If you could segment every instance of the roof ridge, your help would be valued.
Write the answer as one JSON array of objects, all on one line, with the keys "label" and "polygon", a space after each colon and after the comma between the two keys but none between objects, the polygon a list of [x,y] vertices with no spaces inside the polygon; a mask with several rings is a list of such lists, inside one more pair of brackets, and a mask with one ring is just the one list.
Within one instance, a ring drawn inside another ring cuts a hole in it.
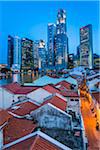
[{"label": "roof ridge", "polygon": [[39,136],[38,134],[35,138],[35,140],[33,142],[32,147],[31,145],[30,150],[34,150],[33,149],[36,143],[39,138]]}]

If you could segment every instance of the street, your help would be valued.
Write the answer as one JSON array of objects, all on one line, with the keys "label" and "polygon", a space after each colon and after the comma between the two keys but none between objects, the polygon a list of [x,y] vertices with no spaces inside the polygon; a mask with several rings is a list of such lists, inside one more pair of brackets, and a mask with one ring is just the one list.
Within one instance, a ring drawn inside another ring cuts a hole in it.
[{"label": "street", "polygon": [[90,108],[90,104],[85,98],[81,98],[81,107],[82,105],[81,110],[82,114],[85,128],[86,134],[88,141],[88,150],[100,150],[100,129],[98,132],[96,129],[96,118],[93,116],[95,116],[93,112],[91,112]]}]

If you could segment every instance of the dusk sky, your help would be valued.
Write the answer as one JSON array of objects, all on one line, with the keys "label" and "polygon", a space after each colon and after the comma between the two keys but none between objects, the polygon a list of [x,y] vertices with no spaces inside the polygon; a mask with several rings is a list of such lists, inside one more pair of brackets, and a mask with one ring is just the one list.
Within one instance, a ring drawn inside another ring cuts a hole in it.
[{"label": "dusk sky", "polygon": [[45,2],[47,1],[41,2],[37,1],[37,2],[33,1],[27,2],[21,2],[15,1],[17,2],[0,2],[0,63],[7,63],[7,36],[10,35],[14,36],[17,35],[22,38],[22,37],[26,37],[32,39],[33,41],[41,39],[45,40],[47,43],[47,24],[53,22],[51,23],[56,23],[57,15],[57,10],[61,8],[66,10],[67,14],[67,33],[69,40],[69,53],[76,53],[76,48],[79,44],[79,28],[88,24],[92,24],[93,28],[93,52],[99,54],[100,50],[99,39],[99,32],[100,34],[99,27],[99,2],[95,1],[87,2],[88,1],[80,2],[71,1],[65,2],[66,1],[56,2],[52,1]]}]

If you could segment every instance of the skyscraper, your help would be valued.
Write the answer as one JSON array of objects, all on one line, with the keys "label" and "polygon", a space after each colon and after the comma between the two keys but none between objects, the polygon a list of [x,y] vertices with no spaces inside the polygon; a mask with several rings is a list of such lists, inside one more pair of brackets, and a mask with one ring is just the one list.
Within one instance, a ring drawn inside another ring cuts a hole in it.
[{"label": "skyscraper", "polygon": [[45,43],[42,39],[41,41],[40,39],[39,44],[38,52],[39,56],[39,69],[43,69],[43,71],[46,67],[46,52]]},{"label": "skyscraper", "polygon": [[21,39],[17,36],[15,36],[14,39],[14,49],[13,58],[13,62],[12,69],[15,70],[20,70],[21,66]]},{"label": "skyscraper", "polygon": [[77,46],[77,55],[76,53],[77,57],[77,60],[80,60],[80,46],[81,45]]},{"label": "skyscraper", "polygon": [[76,64],[75,62],[76,66],[80,66],[80,45],[78,45],[76,50],[77,52],[75,58],[75,60]]},{"label": "skyscraper", "polygon": [[33,49],[34,53],[33,52],[34,62],[34,69],[38,69],[39,67],[39,56],[38,52],[39,44],[39,40],[35,40],[37,41],[34,41]]},{"label": "skyscraper", "polygon": [[54,66],[55,62],[54,51],[54,41],[56,29],[56,25],[52,23],[49,23],[48,26],[48,44],[47,42],[48,50],[48,66],[52,66],[50,67]]},{"label": "skyscraper", "polygon": [[57,27],[55,28],[57,28],[56,32],[58,33],[56,34],[66,34],[66,11],[62,9],[60,9],[58,10],[57,19]]},{"label": "skyscraper", "polygon": [[62,69],[67,67],[68,59],[68,40],[66,30],[66,14],[65,10],[61,9],[59,11],[58,9],[57,20],[56,29],[55,44],[55,63],[56,67]]},{"label": "skyscraper", "polygon": [[29,69],[33,70],[34,66],[33,50],[33,41],[27,38],[22,38],[21,40],[21,44],[22,58],[22,62],[21,66],[22,70],[29,70]]},{"label": "skyscraper", "polygon": [[38,40],[34,42],[34,67],[35,69],[39,69],[42,70],[40,69],[44,70],[44,69],[47,65],[46,66],[46,61],[47,57],[46,59],[46,53],[45,42],[42,40]]},{"label": "skyscraper", "polygon": [[86,26],[81,28],[80,31],[80,65],[85,66],[83,67],[90,68],[90,70],[93,66],[93,45],[92,41],[93,43],[92,38],[92,24],[91,26],[90,24]]},{"label": "skyscraper", "polygon": [[8,38],[8,60],[7,65],[8,63],[8,68],[11,68],[13,63],[13,59],[14,45],[14,38],[13,37],[9,35]]},{"label": "skyscraper", "polygon": [[73,54],[69,54],[68,57],[68,68],[71,69],[74,67],[74,54],[72,53]]}]

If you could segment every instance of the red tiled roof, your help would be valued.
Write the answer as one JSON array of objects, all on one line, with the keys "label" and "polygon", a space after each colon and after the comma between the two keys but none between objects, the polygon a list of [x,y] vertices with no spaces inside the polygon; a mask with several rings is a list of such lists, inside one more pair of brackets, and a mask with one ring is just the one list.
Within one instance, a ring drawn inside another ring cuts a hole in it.
[{"label": "red tiled roof", "polygon": [[[79,97],[78,93],[77,92],[72,90],[67,90],[66,88],[66,90],[62,87],[61,89],[57,89],[55,86],[51,85],[47,85],[42,88],[53,94],[56,93],[63,95],[65,97]],[[65,82],[66,82],[66,81],[65,80]]]},{"label": "red tiled roof", "polygon": [[[23,115],[29,114],[32,111],[38,108],[39,106],[35,105],[34,103],[28,101],[27,102],[23,102],[23,103],[17,105],[15,107],[17,106],[18,107],[17,109],[13,109],[13,107],[7,110],[11,111],[12,112],[18,115],[24,116]],[[19,106],[19,107],[18,106]]]},{"label": "red tiled roof", "polygon": [[60,109],[64,111],[66,111],[67,103],[67,102],[62,99],[61,98],[57,96],[53,96],[52,98],[44,102],[42,105],[49,103],[50,103]]},{"label": "red tiled roof", "polygon": [[34,137],[32,137],[27,139],[12,146],[4,150],[61,150],[59,147],[53,144],[47,140],[43,138],[38,135]]},{"label": "red tiled roof", "polygon": [[4,88],[10,91],[15,94],[28,94],[28,93],[33,91],[37,89],[38,87],[27,86],[23,86],[18,83],[14,82],[16,83],[11,83],[3,86]]},{"label": "red tiled roof", "polygon": [[65,81],[62,81],[58,83],[54,86],[60,85],[61,87],[58,89],[62,89],[60,88],[62,87],[65,87],[67,89],[71,89],[71,84]]},{"label": "red tiled roof", "polygon": [[100,104],[100,92],[93,92],[92,94],[98,103]]},{"label": "red tiled roof", "polygon": [[59,93],[60,95],[60,92],[57,88],[52,85],[47,85],[42,88],[53,94],[55,93]]},{"label": "red tiled roof", "polygon": [[34,122],[26,119],[19,119],[14,117],[11,119],[10,120],[8,124],[9,125],[6,125],[3,131],[4,139],[4,144],[6,144],[16,140],[19,138],[20,138],[26,135],[31,133],[36,127],[37,125],[32,123]]},{"label": "red tiled roof", "polygon": [[56,146],[48,141],[37,135],[37,136],[34,141],[30,149],[31,150],[62,150]]},{"label": "red tiled roof", "polygon": [[61,94],[66,97],[79,97],[78,93],[74,91],[70,90],[66,91],[62,91]]},{"label": "red tiled roof", "polygon": [[13,116],[9,114],[7,110],[1,109],[0,110],[0,126],[2,126],[5,122],[9,122],[7,121]]}]

